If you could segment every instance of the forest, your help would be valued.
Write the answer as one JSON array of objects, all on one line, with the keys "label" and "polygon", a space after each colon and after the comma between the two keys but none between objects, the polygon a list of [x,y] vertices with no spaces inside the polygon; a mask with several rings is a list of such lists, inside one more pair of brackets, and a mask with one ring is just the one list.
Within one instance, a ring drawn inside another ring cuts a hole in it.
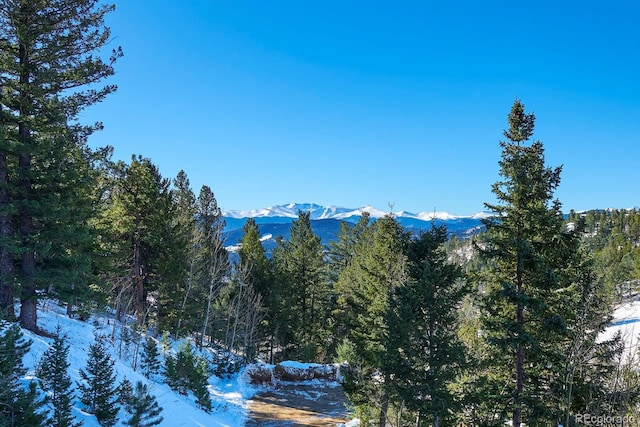
[{"label": "forest", "polygon": [[[309,213],[300,212],[287,241],[280,239],[272,254],[265,253],[256,222],[248,219],[237,255],[232,257],[225,247],[223,216],[211,186],[204,186],[195,193],[184,170],[173,178],[164,177],[150,158],[135,154],[128,162],[112,160],[113,147],[89,148],[88,139],[102,124],[79,122],[82,110],[107,98],[117,87],[106,83],[123,51],[116,47],[105,59],[100,56],[112,38],[103,18],[114,9],[95,0],[1,0],[0,9],[0,310],[3,324],[0,348],[0,412],[0,426],[75,425],[62,411],[54,421],[42,415],[35,382],[28,390],[19,388],[15,379],[24,373],[19,362],[27,347],[15,326],[46,335],[38,326],[38,301],[51,298],[66,306],[68,316],[86,320],[98,312],[114,315],[113,331],[102,339],[114,345],[126,335],[140,338],[140,367],[152,375],[163,375],[173,388],[192,391],[206,410],[206,390],[201,387],[209,373],[229,374],[258,359],[271,363],[287,360],[343,364],[344,388],[361,423],[380,426],[420,425],[511,426],[577,425],[583,414],[626,417],[638,414],[640,393],[637,356],[626,356],[621,336],[599,341],[617,303],[636,297],[640,278],[640,211],[616,209],[564,213],[554,193],[561,181],[561,168],[546,165],[543,143],[534,138],[535,117],[518,98],[509,109],[497,166],[501,178],[491,187],[496,201],[485,206],[493,215],[484,221],[484,230],[469,239],[457,239],[438,226],[417,234],[402,227],[391,214],[374,221],[365,214],[356,225],[344,223],[336,239],[324,247],[311,229]],[[115,396],[98,341],[79,393],[88,411],[95,411],[104,425],[114,425],[113,411],[96,400],[96,389]],[[152,344],[144,345],[143,335],[169,340],[190,337],[196,348],[216,347],[220,358],[208,367],[187,347],[159,369]],[[59,366],[59,372],[43,371],[38,386],[50,394],[55,408],[69,408],[55,385],[65,385],[65,342],[60,336],[46,366]],[[141,384],[118,386],[123,406],[159,419],[151,401],[142,409],[133,406],[149,396]],[[151,425],[132,416],[130,425]]]}]

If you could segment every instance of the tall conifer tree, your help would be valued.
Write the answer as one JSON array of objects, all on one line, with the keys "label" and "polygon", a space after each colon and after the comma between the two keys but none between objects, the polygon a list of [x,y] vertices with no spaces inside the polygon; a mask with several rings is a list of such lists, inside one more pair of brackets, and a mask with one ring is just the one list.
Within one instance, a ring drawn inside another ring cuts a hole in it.
[{"label": "tall conifer tree", "polygon": [[246,267],[249,271],[247,280],[252,284],[255,289],[262,297],[265,302],[271,300],[272,284],[272,280],[269,263],[264,248],[260,239],[260,232],[258,226],[253,218],[248,218],[242,229],[243,233],[238,254],[240,258],[240,264]]},{"label": "tall conifer tree", "polygon": [[192,296],[191,293],[193,289],[196,263],[194,251],[195,241],[194,243],[196,216],[196,200],[185,171],[180,171],[174,180],[171,195],[174,215],[172,216],[171,233],[175,243],[171,251],[173,260],[177,263],[175,280],[167,282],[161,293],[161,309],[159,324],[161,330],[173,331],[177,339],[183,326],[193,320],[193,316],[187,315],[187,304]]},{"label": "tall conifer tree", "polygon": [[196,207],[196,237],[195,241],[196,271],[198,290],[197,295],[199,308],[203,314],[200,319],[200,333],[198,344],[202,346],[208,334],[214,336],[211,323],[214,318],[214,306],[221,289],[224,285],[224,278],[228,274],[230,266],[228,253],[224,246],[224,240],[223,231],[225,223],[213,192],[209,186],[203,186],[198,196]]},{"label": "tall conifer tree", "polygon": [[467,293],[466,287],[460,280],[462,276],[460,267],[448,262],[444,247],[447,240],[447,227],[433,225],[431,229],[412,239],[408,247],[408,260],[407,265],[408,279],[405,286],[398,287],[392,300],[392,314],[389,321],[391,354],[388,360],[394,373],[393,380],[394,388],[408,409],[416,414],[416,427],[420,427],[425,420],[435,427],[448,424],[459,405],[458,398],[451,387],[466,362],[464,348],[458,337],[459,320],[458,313],[463,298]]},{"label": "tall conifer tree", "polygon": [[349,366],[345,373],[345,389],[351,401],[357,406],[359,414],[364,420],[377,418],[380,426],[386,425],[387,413],[391,399],[393,366],[390,362],[392,353],[390,334],[390,318],[392,298],[398,288],[404,286],[407,278],[406,265],[406,245],[408,237],[404,229],[392,215],[387,215],[376,221],[372,227],[370,244],[359,246],[350,263],[342,272],[335,286],[339,296],[338,302],[347,326],[347,341],[352,347],[352,360],[348,360]]},{"label": "tall conifer tree", "polygon": [[298,218],[291,224],[289,240],[283,243],[282,250],[274,253],[278,267],[278,287],[280,291],[280,325],[288,337],[286,341],[296,343],[297,357],[307,360],[317,361],[319,350],[323,348],[326,342],[327,334],[323,324],[328,314],[328,301],[330,294],[329,282],[326,277],[323,255],[323,248],[319,237],[315,235],[311,227],[310,213],[299,211]]},{"label": "tall conifer tree", "polygon": [[266,256],[265,250],[260,239],[260,232],[258,226],[253,218],[249,218],[243,227],[243,236],[240,243],[241,247],[238,253],[240,257],[240,261],[239,272],[244,281],[255,291],[257,300],[259,300],[262,306],[260,309],[263,313],[263,325],[260,326],[259,337],[270,337],[270,353],[273,357],[273,347],[276,330],[277,301],[278,295],[274,281],[274,276],[272,270],[272,266]]},{"label": "tall conifer tree", "polygon": [[[37,330],[36,292],[45,276],[39,257],[48,247],[38,237],[43,230],[59,221],[60,217],[51,217],[52,212],[69,215],[65,210],[50,209],[51,196],[68,189],[58,185],[58,173],[74,169],[73,154],[77,148],[85,147],[87,137],[102,125],[81,126],[77,121],[79,114],[85,107],[101,101],[116,89],[112,84],[99,88],[93,86],[113,74],[113,63],[122,53],[115,50],[107,63],[97,56],[110,40],[110,31],[104,24],[104,16],[113,10],[113,6],[102,4],[97,0],[53,0],[49,1],[3,0],[0,4],[0,75],[2,90],[0,101],[0,303],[10,317],[15,284],[20,282],[20,321],[23,326],[32,330]],[[46,167],[51,162],[52,146],[60,157],[57,167]],[[65,197],[55,201],[62,203]]]},{"label": "tall conifer tree", "polygon": [[557,400],[550,394],[557,371],[562,362],[559,352],[560,342],[566,333],[566,322],[556,296],[562,285],[562,266],[560,265],[564,226],[559,202],[553,199],[553,193],[559,184],[561,168],[545,167],[543,144],[538,141],[530,141],[533,134],[535,115],[525,113],[523,104],[516,99],[508,116],[508,129],[504,131],[505,141],[501,141],[500,181],[494,184],[492,189],[498,203],[485,205],[495,214],[484,222],[487,229],[487,241],[480,249],[488,264],[480,278],[480,283],[485,286],[483,305],[483,335],[489,345],[489,389],[485,394],[496,398],[494,404],[500,417],[509,417],[513,426],[546,424],[552,419]]},{"label": "tall conifer tree", "polygon": [[[170,182],[161,175],[159,169],[148,159],[141,156],[132,156],[131,164],[119,162],[113,167],[114,179],[114,187],[110,194],[110,204],[104,219],[109,223],[113,241],[118,241],[114,245],[113,257],[122,259],[121,263],[127,265],[126,271],[131,283],[125,283],[125,290],[129,289],[139,326],[143,324],[148,314],[147,296],[151,291],[156,294],[164,281],[174,279],[171,268],[179,268],[169,261],[172,244],[171,224],[173,212],[169,188]],[[122,314],[118,303],[117,312]]]}]

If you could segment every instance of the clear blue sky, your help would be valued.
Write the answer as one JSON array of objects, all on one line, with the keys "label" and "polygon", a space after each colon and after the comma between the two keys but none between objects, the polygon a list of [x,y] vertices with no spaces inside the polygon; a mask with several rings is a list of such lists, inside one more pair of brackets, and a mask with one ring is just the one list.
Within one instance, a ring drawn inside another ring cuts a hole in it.
[{"label": "clear blue sky", "polygon": [[181,168],[186,171],[196,194],[203,184],[211,186],[222,209],[250,209],[295,201],[354,207],[370,204],[385,210],[393,202],[395,211],[447,211],[458,215],[482,211],[484,202],[494,200],[489,187],[498,179],[499,145],[507,114],[516,95],[537,116],[535,137],[544,143],[549,166],[563,165],[562,183],[556,194],[566,210],[640,205],[640,6],[634,1],[591,2],[369,1],[308,1],[120,0],[108,20],[114,35],[112,46],[122,45],[125,53],[111,81],[119,86],[118,92],[83,114],[83,120],[102,120],[106,129],[91,138],[91,145],[114,145],[116,159],[129,159],[133,153],[151,158],[164,176],[173,178]]}]

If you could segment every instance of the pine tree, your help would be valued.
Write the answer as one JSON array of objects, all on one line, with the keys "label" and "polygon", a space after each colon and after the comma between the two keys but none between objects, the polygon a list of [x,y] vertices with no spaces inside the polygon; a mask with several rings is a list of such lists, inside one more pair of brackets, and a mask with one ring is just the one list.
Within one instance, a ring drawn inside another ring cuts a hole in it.
[{"label": "pine tree", "polygon": [[336,238],[328,243],[328,272],[331,283],[337,283],[340,273],[348,266],[359,247],[366,242],[365,237],[370,225],[370,213],[364,212],[356,224],[351,224],[345,221],[340,223],[340,230]]},{"label": "pine tree", "polygon": [[29,382],[28,390],[22,390],[18,395],[14,396],[15,402],[12,423],[8,424],[12,427],[34,427],[47,426],[44,413],[41,412],[44,402],[38,397],[38,393],[35,382]]},{"label": "pine tree", "polygon": [[44,426],[45,417],[40,411],[44,403],[38,397],[34,382],[29,383],[29,389],[25,390],[20,382],[21,378],[27,371],[22,362],[23,357],[29,350],[32,341],[24,339],[21,329],[16,325],[8,326],[0,323],[0,426],[19,427],[35,427]]},{"label": "pine tree", "polygon": [[335,287],[343,271],[346,270],[351,263],[354,256],[361,251],[365,245],[370,244],[371,232],[370,215],[365,211],[356,224],[351,224],[345,221],[341,222],[340,226],[340,230],[336,238],[329,242],[328,249],[326,256],[327,273],[328,279],[332,287],[332,295],[331,314],[328,320],[330,322],[331,332],[330,340],[328,346],[330,354],[336,354],[338,348],[344,341],[348,333],[347,324],[344,319],[352,314],[344,311],[349,306],[344,304],[336,304],[337,297]]},{"label": "pine tree", "polygon": [[90,345],[88,359],[86,369],[80,369],[80,375],[83,381],[78,386],[81,394],[80,399],[85,406],[88,412],[94,414],[101,425],[107,427],[113,426],[117,421],[116,417],[119,409],[117,405],[117,394],[116,377],[113,366],[114,362],[110,356],[106,347],[102,341],[98,339],[95,343]]},{"label": "pine tree", "polygon": [[258,226],[253,218],[248,218],[246,223],[242,226],[243,235],[240,241],[240,249],[237,251],[240,258],[240,264],[244,266],[248,269],[249,273],[248,281],[253,284],[254,288],[262,297],[264,301],[269,301],[272,290],[272,281],[269,263],[264,248],[260,239],[260,232]]},{"label": "pine tree", "polygon": [[189,379],[190,387],[196,398],[196,402],[198,406],[208,412],[212,410],[212,404],[208,387],[208,372],[206,360],[200,357],[196,357],[194,366]]},{"label": "pine tree", "polygon": [[168,179],[163,178],[158,168],[148,159],[141,156],[132,156],[131,163],[118,162],[113,168],[114,185],[109,194],[110,198],[108,210],[102,220],[110,225],[111,240],[115,241],[114,262],[126,265],[124,283],[118,293],[116,305],[117,315],[122,316],[123,302],[128,297],[132,298],[138,326],[142,326],[147,319],[149,308],[147,303],[150,292],[156,295],[164,280],[175,281],[177,272],[171,270],[178,268],[175,263],[169,262],[171,248],[173,243],[171,238],[172,204],[169,188],[170,183]]},{"label": "pine tree", "polygon": [[125,377],[120,383],[117,388],[118,402],[121,406],[123,406],[130,402],[133,397],[133,386],[130,380]]},{"label": "pine tree", "polygon": [[193,347],[189,341],[185,341],[180,345],[176,355],[167,355],[165,358],[165,367],[166,381],[169,386],[181,394],[186,395],[191,387],[191,378],[195,369],[196,361],[196,356]]},{"label": "pine tree", "polygon": [[[86,138],[102,124],[83,126],[76,122],[80,113],[86,107],[101,101],[116,89],[112,84],[97,89],[95,85],[113,74],[113,62],[123,53],[115,50],[107,63],[97,55],[111,39],[109,30],[104,24],[104,16],[112,10],[114,6],[99,4],[98,0],[53,0],[44,2],[3,0],[0,9],[0,64],[3,92],[0,108],[0,188],[0,303],[9,316],[13,313],[7,304],[13,304],[14,284],[11,278],[18,276],[16,283],[21,283],[20,296],[21,301],[20,322],[26,329],[37,330],[36,300],[39,278],[50,276],[43,271],[40,255],[49,248],[39,237],[41,232],[51,226],[56,227],[59,221],[70,224],[75,214],[50,204],[52,200],[63,203],[74,190],[59,184],[59,174],[65,175],[76,167],[74,163],[76,150],[86,148]],[[63,153],[72,153],[67,157],[57,157]],[[57,162],[58,168],[50,167],[53,161]],[[78,235],[66,236],[73,241]],[[14,267],[13,259],[20,260]]]},{"label": "pine tree", "polygon": [[224,238],[223,234],[224,224],[222,213],[212,190],[207,186],[203,186],[198,196],[196,214],[197,220],[196,225],[197,229],[196,240],[196,276],[199,294],[204,296],[201,307],[204,313],[201,323],[198,344],[199,348],[203,345],[209,331],[211,336],[215,336],[215,331],[211,331],[210,327],[214,316],[214,306],[217,298],[224,284],[224,278],[228,274],[230,266],[228,253],[224,246]]},{"label": "pine tree", "polygon": [[324,323],[329,313],[330,289],[325,270],[324,265],[322,244],[318,236],[314,234],[311,226],[310,213],[300,211],[298,219],[292,222],[289,241],[284,243],[281,251],[274,252],[274,260],[278,267],[277,274],[279,293],[281,318],[279,327],[286,331],[288,336],[284,340],[297,346],[295,357],[305,360],[316,361],[320,356],[319,351],[325,347],[328,336]]},{"label": "pine tree", "polygon": [[177,355],[168,355],[165,359],[165,369],[167,384],[179,393],[185,395],[190,391],[194,393],[198,406],[207,411],[211,410],[211,402],[208,387],[208,371],[206,361],[195,354],[193,347],[188,340],[180,345]]},{"label": "pine tree", "polygon": [[47,400],[53,408],[53,412],[47,423],[52,427],[80,427],[83,422],[75,422],[71,412],[73,405],[74,393],[72,389],[72,383],[68,371],[70,365],[68,361],[69,347],[65,337],[58,328],[53,343],[44,354],[39,364],[38,371],[38,375],[42,389],[48,393]]},{"label": "pine tree", "polygon": [[260,231],[257,224],[253,218],[248,218],[246,223],[242,227],[243,234],[240,243],[240,248],[238,252],[240,260],[240,267],[246,271],[246,282],[250,283],[263,302],[267,311],[265,320],[267,324],[266,329],[273,335],[272,325],[271,322],[274,316],[277,302],[275,293],[273,275],[271,269],[271,265],[267,259],[266,252],[260,238]]},{"label": "pine tree", "polygon": [[154,396],[150,394],[146,385],[138,381],[130,398],[125,405],[125,410],[131,414],[131,418],[125,421],[124,424],[131,427],[151,427],[159,424],[164,420],[161,415],[162,409],[158,404]]},{"label": "pine tree", "polygon": [[495,397],[493,404],[501,417],[510,417],[513,427],[519,427],[524,421],[530,425],[555,418],[558,401],[551,392],[562,358],[559,353],[560,343],[566,333],[566,325],[557,296],[562,286],[562,260],[566,257],[561,252],[565,246],[563,218],[558,200],[552,201],[553,193],[559,184],[561,168],[550,168],[544,165],[544,147],[540,141],[528,142],[533,134],[535,115],[525,113],[523,104],[516,99],[508,116],[509,127],[504,133],[506,141],[501,142],[500,181],[494,184],[492,190],[498,200],[497,204],[485,204],[495,215],[484,221],[487,231],[487,241],[479,250],[488,263],[478,280],[484,287],[482,333],[488,344],[487,362],[489,366],[487,397]]},{"label": "pine tree", "polygon": [[[608,386],[616,375],[616,370],[620,368],[618,362],[624,347],[621,337],[617,335],[605,340],[601,335],[610,324],[612,317],[611,307],[607,300],[604,284],[596,280],[591,257],[580,244],[580,240],[577,234],[569,241],[573,248],[574,256],[568,257],[569,261],[564,278],[568,283],[562,299],[563,313],[567,323],[567,334],[562,344],[561,352],[564,362],[555,388],[562,397],[560,405],[561,414],[560,419],[567,427],[574,413],[606,414],[607,410],[600,412],[596,402],[603,402],[609,400],[611,394],[622,394],[621,386],[617,384],[614,391]],[[583,230],[577,229],[578,234]]]},{"label": "pine tree", "polygon": [[393,216],[387,215],[376,221],[372,227],[369,244],[359,246],[350,263],[343,271],[335,287],[339,296],[338,303],[343,314],[347,330],[347,342],[351,348],[352,359],[348,360],[349,365],[345,372],[345,390],[351,402],[355,404],[361,419],[367,420],[377,417],[381,426],[386,425],[387,413],[391,399],[393,366],[388,363],[392,352],[390,344],[390,316],[392,297],[398,288],[404,286],[407,278],[406,269],[406,243],[408,238],[404,229]]},{"label": "pine tree", "polygon": [[444,247],[447,237],[446,227],[433,224],[432,228],[412,239],[408,247],[407,284],[397,288],[391,303],[392,312],[389,322],[391,355],[387,360],[390,365],[388,370],[393,371],[393,388],[409,410],[416,414],[416,427],[420,426],[423,420],[430,422],[435,427],[445,424],[460,404],[451,386],[466,362],[464,348],[458,337],[458,310],[468,289],[460,281],[462,276],[460,267],[448,262]]},{"label": "pine tree", "polygon": [[165,282],[165,286],[161,289],[160,298],[159,329],[172,331],[176,339],[180,336],[183,326],[187,324],[189,330],[196,330],[193,326],[194,314],[188,310],[188,303],[194,299],[192,294],[195,278],[195,268],[194,243],[196,216],[196,206],[195,196],[190,186],[189,179],[184,171],[180,171],[173,181],[171,196],[174,215],[172,217],[171,229],[174,243],[171,251],[173,262],[177,264],[175,280]]},{"label": "pine tree", "polygon": [[145,376],[149,378],[153,375],[158,374],[160,369],[161,363],[159,358],[160,354],[155,340],[148,336],[144,343],[142,358],[141,363],[141,368]]}]

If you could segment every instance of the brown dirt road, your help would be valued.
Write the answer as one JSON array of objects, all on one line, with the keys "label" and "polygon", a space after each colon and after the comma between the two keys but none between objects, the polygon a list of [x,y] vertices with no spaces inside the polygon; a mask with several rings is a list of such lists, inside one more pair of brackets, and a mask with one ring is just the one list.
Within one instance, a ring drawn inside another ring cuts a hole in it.
[{"label": "brown dirt road", "polygon": [[294,383],[280,383],[275,389],[259,393],[249,401],[249,420],[245,426],[250,427],[258,426],[267,427],[314,427],[335,426],[340,423],[345,423],[350,419],[346,406],[347,400],[344,394],[342,387],[333,383],[298,384]]}]

